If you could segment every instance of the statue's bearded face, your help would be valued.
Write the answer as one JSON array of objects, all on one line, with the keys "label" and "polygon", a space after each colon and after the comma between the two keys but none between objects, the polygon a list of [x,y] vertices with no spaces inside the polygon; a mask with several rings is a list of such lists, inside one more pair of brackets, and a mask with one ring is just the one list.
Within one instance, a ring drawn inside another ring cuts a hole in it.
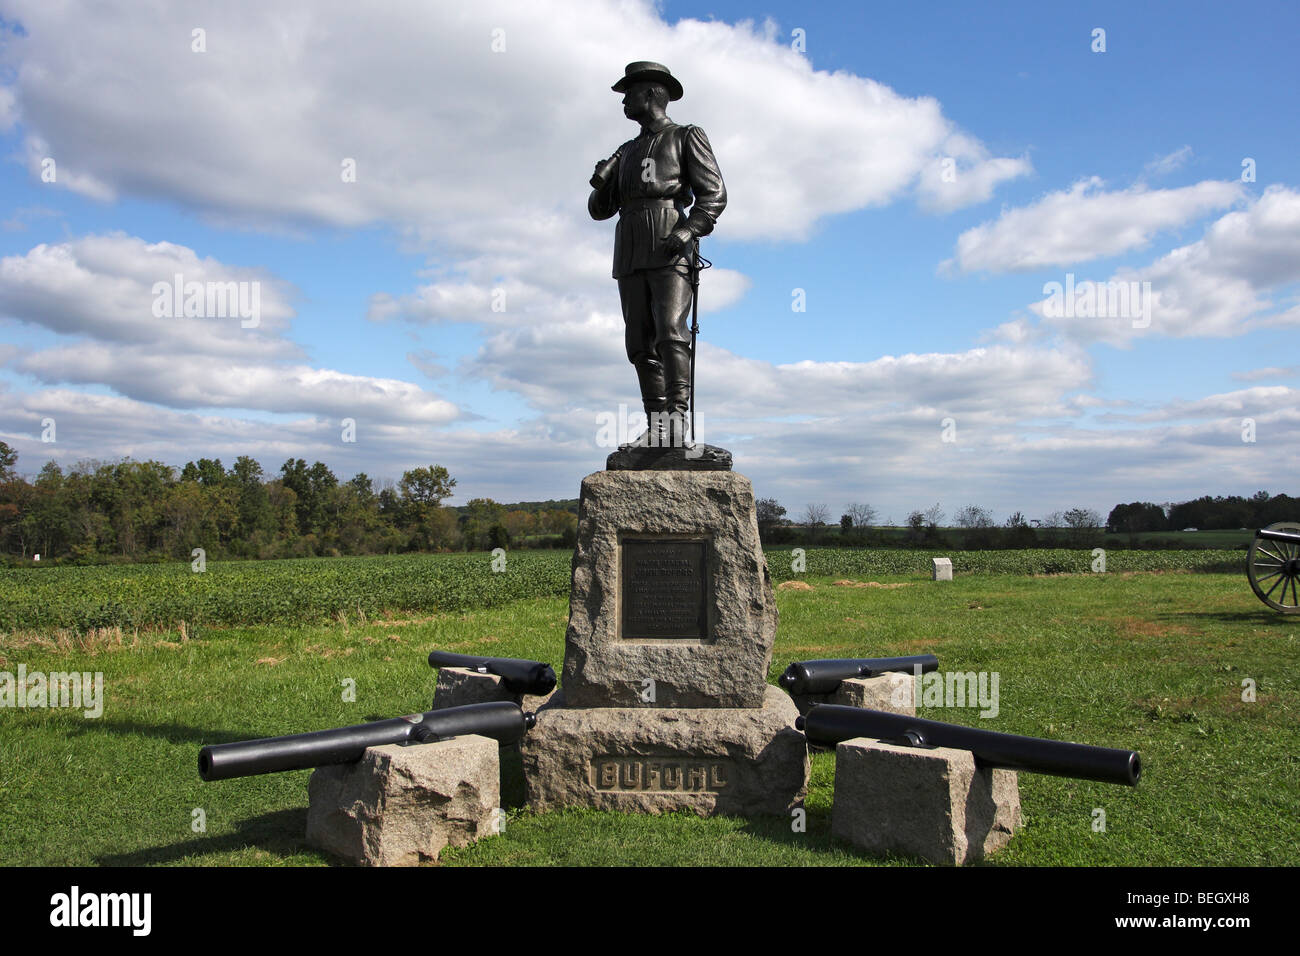
[{"label": "statue's bearded face", "polygon": [[638,82],[630,86],[624,96],[623,103],[625,115],[630,119],[639,120],[649,115],[656,104],[661,108],[665,106],[669,100],[666,88],[660,84],[649,82]]}]

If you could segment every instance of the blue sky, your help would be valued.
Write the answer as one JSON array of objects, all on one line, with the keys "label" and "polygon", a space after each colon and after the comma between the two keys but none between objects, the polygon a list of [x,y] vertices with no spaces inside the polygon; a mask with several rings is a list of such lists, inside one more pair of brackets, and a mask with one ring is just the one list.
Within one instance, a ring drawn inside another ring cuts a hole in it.
[{"label": "blue sky", "polygon": [[[617,291],[609,273],[613,223],[592,223],[584,211],[590,165],[636,133],[608,88],[631,59],[667,62],[687,90],[668,115],[707,130],[729,189],[729,204],[702,250],[717,266],[701,283],[700,437],[732,449],[738,470],[797,515],[809,503],[867,502],[895,521],[939,501],[950,516],[966,504],[1040,517],[1057,510],[1269,490],[1296,493],[1300,314],[1300,70],[1291,51],[1300,18],[1293,4],[1004,5],[487,3],[468,8],[401,2],[362,12],[349,3],[192,4],[160,11],[113,3],[78,10],[0,1],[5,28],[0,94],[0,439],[20,450],[20,470],[32,475],[46,461],[256,457],[272,475],[287,457],[325,460],[343,480],[362,470],[380,481],[436,461],[458,478],[456,502],[575,497],[580,477],[603,466],[596,416],[639,406],[634,372],[622,353]],[[186,280],[259,283],[263,314],[253,329],[228,316],[154,316],[151,286],[180,272]],[[1137,283],[1148,315],[1045,315],[1046,283]],[[342,441],[342,419],[356,420],[356,441]],[[355,182],[338,172],[355,159]],[[487,305],[503,289],[504,312]]]}]

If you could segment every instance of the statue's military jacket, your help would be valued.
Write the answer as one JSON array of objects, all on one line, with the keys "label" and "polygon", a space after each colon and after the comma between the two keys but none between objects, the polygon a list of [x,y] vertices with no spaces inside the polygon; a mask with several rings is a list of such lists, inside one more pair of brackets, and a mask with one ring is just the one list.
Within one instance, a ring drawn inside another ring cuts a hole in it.
[{"label": "statue's military jacket", "polygon": [[594,191],[589,200],[589,212],[593,219],[605,220],[620,212],[615,234],[613,278],[623,278],[637,270],[666,267],[685,262],[689,247],[675,257],[665,253],[664,241],[678,226],[685,226],[696,238],[710,234],[727,201],[725,186],[707,135],[697,126],[679,126],[669,120],[660,130],[642,134],[619,148],[616,169],[603,190]]}]

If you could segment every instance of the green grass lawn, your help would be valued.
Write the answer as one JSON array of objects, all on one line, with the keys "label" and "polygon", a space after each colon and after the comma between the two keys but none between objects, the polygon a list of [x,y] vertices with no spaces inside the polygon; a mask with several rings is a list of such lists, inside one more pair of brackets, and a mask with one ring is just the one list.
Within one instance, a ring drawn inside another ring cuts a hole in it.
[{"label": "green grass lawn", "polygon": [[[1300,618],[1271,612],[1254,597],[1242,574],[1111,573],[1039,576],[962,576],[948,585],[899,574],[874,579],[893,588],[836,586],[834,577],[805,577],[812,590],[779,589],[780,622],[770,678],[799,658],[934,652],[944,670],[995,671],[1000,675],[1000,714],[982,721],[974,709],[922,708],[923,716],[1004,731],[1140,750],[1145,770],[1138,789],[1028,774],[1019,775],[1025,827],[989,865],[1280,865],[1300,863],[1300,640]],[[331,727],[428,709],[435,680],[424,656],[435,647],[562,662],[567,598],[539,596],[484,610],[411,614],[382,622],[346,617],[326,625],[194,626],[181,631],[13,632],[0,637],[0,671],[103,671],[106,702],[99,720],[64,710],[0,709],[0,864],[323,865],[333,861],[304,845],[308,771],[204,784],[195,768],[200,745]],[[651,818],[577,810],[541,816],[511,809],[504,834],[443,855],[443,865],[866,865],[917,862],[864,856],[829,837],[835,758],[814,757],[806,833],[792,832],[789,820],[702,819],[682,814]],[[345,678],[356,680],[357,702],[343,701]],[[1106,832],[1093,830],[1094,809],[1105,810]],[[1246,678],[1256,684],[1256,702],[1241,699]],[[196,832],[196,810],[202,810],[206,829]]]}]

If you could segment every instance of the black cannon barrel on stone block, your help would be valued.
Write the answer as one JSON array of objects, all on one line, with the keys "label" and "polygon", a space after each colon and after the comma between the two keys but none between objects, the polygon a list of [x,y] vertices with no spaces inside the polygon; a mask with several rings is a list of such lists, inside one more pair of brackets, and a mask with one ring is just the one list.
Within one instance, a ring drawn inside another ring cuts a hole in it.
[{"label": "black cannon barrel on stone block", "polygon": [[922,674],[938,669],[938,658],[929,654],[888,658],[854,659],[825,659],[792,663],[778,679],[779,684],[790,694],[830,694],[835,692],[841,682],[848,679],[879,676],[888,672],[900,672],[913,673],[918,665]]},{"label": "black cannon barrel on stone block", "polygon": [[506,688],[513,693],[543,696],[551,692],[557,684],[557,677],[551,665],[537,661],[469,655],[440,651],[432,651],[428,658],[430,666],[435,668],[448,667],[464,668],[501,677]]},{"label": "black cannon barrel on stone block", "polygon": [[796,728],[803,731],[809,742],[828,746],[859,737],[912,746],[953,748],[971,751],[982,766],[1136,786],[1141,775],[1141,760],[1137,752],[982,730],[904,715],[848,706],[820,704],[811,708],[806,716],[797,719]]},{"label": "black cannon barrel on stone block", "polygon": [[354,762],[360,760],[368,747],[408,743],[430,743],[453,737],[474,734],[494,739],[503,744],[517,743],[535,722],[534,714],[525,714],[517,704],[509,701],[495,701],[448,708],[341,728],[286,736],[205,746],[200,751],[198,765],[201,779],[210,781]]}]

